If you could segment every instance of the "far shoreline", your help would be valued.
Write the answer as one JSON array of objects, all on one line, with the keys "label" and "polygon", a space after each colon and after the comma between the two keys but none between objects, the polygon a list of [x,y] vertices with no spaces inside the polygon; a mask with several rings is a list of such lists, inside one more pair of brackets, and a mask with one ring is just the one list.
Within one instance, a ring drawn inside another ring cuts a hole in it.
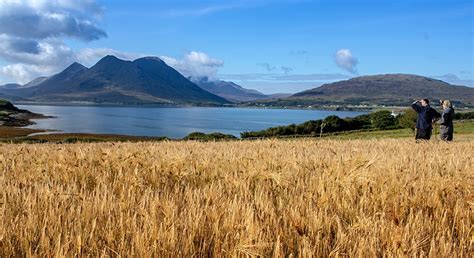
[{"label": "far shoreline", "polygon": [[114,103],[77,102],[32,102],[16,101],[12,104],[23,106],[54,106],[77,107],[122,107],[145,108],[228,108],[251,109],[268,109],[291,110],[310,110],[333,111],[342,111],[369,112],[383,109],[396,110],[402,110],[407,108],[410,106],[379,106],[375,105],[371,106],[334,105],[312,106],[281,106],[247,105],[241,103],[221,105],[203,105],[181,104],[146,104]]},{"label": "far shoreline", "polygon": [[[366,112],[372,112],[380,110],[388,110],[396,112],[401,112],[411,107],[409,105],[405,106],[363,105],[333,105],[311,106],[275,106],[253,105],[246,105],[242,103],[219,105],[203,105],[181,104],[153,104],[107,103],[83,102],[32,102],[16,101],[18,102],[11,102],[16,105],[25,106],[43,106],[86,107],[114,107],[121,108],[125,107],[132,108],[227,108],[250,109],[265,109],[288,110],[309,110],[332,111]],[[458,111],[465,112],[474,111],[474,107],[465,107],[461,108],[457,108]]]}]

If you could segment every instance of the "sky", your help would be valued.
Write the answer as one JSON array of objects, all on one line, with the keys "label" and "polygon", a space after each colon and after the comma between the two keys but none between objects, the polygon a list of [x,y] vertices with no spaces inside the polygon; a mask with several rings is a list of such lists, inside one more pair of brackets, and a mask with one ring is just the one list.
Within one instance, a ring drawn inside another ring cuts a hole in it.
[{"label": "sky", "polygon": [[324,83],[366,75],[392,73],[411,73],[440,79],[454,84],[474,87],[474,5],[472,0],[402,0],[398,1],[366,0],[357,1],[327,0],[238,0],[217,1],[211,0],[192,1],[135,0],[0,0],[0,84],[16,82],[22,84],[40,76],[50,76],[62,70],[73,62],[79,62],[89,67],[106,55],[111,54],[123,59],[130,60],[145,56],[157,56],[186,76],[228,80],[233,81],[247,88],[255,89],[265,93],[293,93],[316,87]]}]

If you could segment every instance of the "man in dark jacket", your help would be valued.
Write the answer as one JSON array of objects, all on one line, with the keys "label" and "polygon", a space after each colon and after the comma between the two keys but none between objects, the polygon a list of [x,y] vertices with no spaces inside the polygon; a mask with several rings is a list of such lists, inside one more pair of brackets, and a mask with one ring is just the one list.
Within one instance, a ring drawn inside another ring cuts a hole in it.
[{"label": "man in dark jacket", "polygon": [[429,140],[431,136],[432,132],[432,124],[436,119],[440,118],[440,114],[434,109],[430,107],[428,99],[420,99],[422,100],[417,100],[411,105],[414,110],[418,113],[416,125],[417,131],[416,136],[416,140]]}]

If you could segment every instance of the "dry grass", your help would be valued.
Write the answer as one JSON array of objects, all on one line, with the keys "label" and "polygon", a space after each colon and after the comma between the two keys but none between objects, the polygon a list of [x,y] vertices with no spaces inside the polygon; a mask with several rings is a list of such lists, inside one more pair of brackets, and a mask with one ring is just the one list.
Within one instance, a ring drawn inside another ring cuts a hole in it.
[{"label": "dry grass", "polygon": [[474,141],[449,143],[436,142],[416,144],[411,140],[357,140],[347,141],[325,140],[303,140],[285,141],[269,140],[265,141],[208,143],[185,142],[16,145],[0,144],[0,257],[17,256],[161,256],[242,256],[249,255],[280,256],[334,256],[338,255],[361,256],[472,256],[474,251],[473,221],[474,187]]},{"label": "dry grass", "polygon": [[32,129],[26,128],[21,128],[6,126],[0,126],[0,139],[6,138],[23,137],[33,133],[44,132],[41,130]]}]

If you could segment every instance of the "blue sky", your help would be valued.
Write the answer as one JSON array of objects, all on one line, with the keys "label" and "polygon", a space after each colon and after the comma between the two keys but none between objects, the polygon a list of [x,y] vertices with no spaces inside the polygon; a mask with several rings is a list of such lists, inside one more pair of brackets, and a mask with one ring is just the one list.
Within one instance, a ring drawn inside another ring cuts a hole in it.
[{"label": "blue sky", "polygon": [[[86,19],[107,36],[96,33],[98,39],[67,33],[59,33],[53,37],[73,52],[72,57],[90,66],[104,52],[119,53],[124,58],[145,55],[154,55],[162,57],[181,72],[191,75],[204,75],[234,81],[246,87],[253,88],[266,93],[295,92],[317,86],[323,83],[361,75],[388,73],[409,73],[434,77],[454,83],[473,86],[474,32],[473,1],[444,0],[386,1],[273,0],[197,1],[164,1],[86,0],[92,13],[64,8],[78,17],[89,15]],[[0,45],[0,65],[8,66],[14,64],[13,58],[2,58]],[[83,49],[88,49],[95,54],[84,57]],[[55,72],[55,68],[51,67],[44,72]],[[3,81],[7,77],[8,73],[3,73]]]}]

